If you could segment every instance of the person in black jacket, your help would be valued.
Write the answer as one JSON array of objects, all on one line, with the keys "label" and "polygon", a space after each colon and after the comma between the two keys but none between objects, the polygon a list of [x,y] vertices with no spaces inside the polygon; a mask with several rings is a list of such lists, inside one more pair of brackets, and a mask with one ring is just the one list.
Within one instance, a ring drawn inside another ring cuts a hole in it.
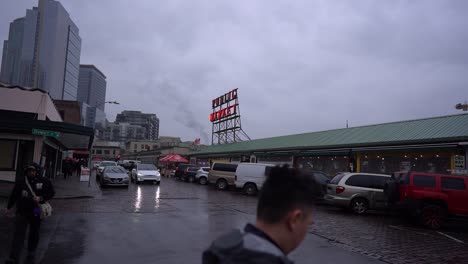
[{"label": "person in black jacket", "polygon": [[247,264],[290,264],[294,263],[286,256],[299,246],[305,237],[309,226],[312,222],[312,208],[314,201],[314,181],[310,174],[305,174],[285,166],[283,167],[274,167],[264,183],[259,198],[257,209],[257,218],[255,224],[247,224],[243,230],[235,230],[228,233],[215,240],[209,248],[202,253],[202,264],[242,263]]},{"label": "person in black jacket", "polygon": [[[39,232],[41,221],[40,215],[41,215],[39,204],[51,199],[55,194],[54,189],[49,179],[37,175],[37,170],[35,166],[28,166],[25,170],[25,176],[23,179],[16,182],[10,197],[5,211],[7,215],[11,215],[13,206],[16,205],[16,209],[15,228],[10,256],[10,259],[5,263],[16,263],[19,259],[25,239],[26,231],[29,225],[28,248],[28,258],[32,260],[39,241]],[[28,181],[36,196],[34,197],[26,182]]]}]

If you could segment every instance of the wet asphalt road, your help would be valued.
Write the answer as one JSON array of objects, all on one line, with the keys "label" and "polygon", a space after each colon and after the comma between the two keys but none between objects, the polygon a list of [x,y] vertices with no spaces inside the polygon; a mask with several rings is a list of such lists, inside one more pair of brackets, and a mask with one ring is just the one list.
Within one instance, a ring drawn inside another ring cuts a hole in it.
[{"label": "wet asphalt road", "polygon": [[[254,221],[255,217],[256,198],[242,195],[238,193],[217,191],[211,188],[164,178],[160,186],[147,184],[141,185],[131,184],[129,188],[107,188],[102,190],[102,195],[95,199],[53,201],[56,214],[54,220],[54,230],[42,263],[161,263],[201,263],[201,253],[217,236],[234,228],[241,228],[248,222]],[[310,234],[299,249],[290,256],[299,263],[380,263],[373,259],[336,246],[324,238]]]},{"label": "wet asphalt road", "polygon": [[[141,185],[132,184],[128,188],[106,188],[94,199],[53,200],[54,216],[43,222],[40,247],[42,263],[133,263],[201,263],[201,252],[219,235],[234,228],[241,228],[248,222],[254,222],[257,198],[245,196],[239,193],[218,191],[209,187],[163,178],[160,186],[147,184]],[[298,263],[444,263],[468,264],[468,221],[452,221],[448,227],[437,231],[427,230],[411,224],[399,217],[383,212],[373,212],[364,216],[356,216],[337,208],[318,205],[314,208],[314,222],[305,241],[290,257]],[[0,242],[11,240],[12,222],[0,216]],[[0,262],[7,252],[7,243],[0,243]]]}]

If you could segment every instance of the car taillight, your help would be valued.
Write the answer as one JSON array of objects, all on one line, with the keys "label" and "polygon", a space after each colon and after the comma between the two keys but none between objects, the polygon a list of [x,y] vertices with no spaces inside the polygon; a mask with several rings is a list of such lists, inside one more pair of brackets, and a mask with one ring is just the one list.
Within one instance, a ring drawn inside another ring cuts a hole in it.
[{"label": "car taillight", "polygon": [[337,186],[336,189],[336,194],[339,194],[345,191],[345,188],[341,186]]}]

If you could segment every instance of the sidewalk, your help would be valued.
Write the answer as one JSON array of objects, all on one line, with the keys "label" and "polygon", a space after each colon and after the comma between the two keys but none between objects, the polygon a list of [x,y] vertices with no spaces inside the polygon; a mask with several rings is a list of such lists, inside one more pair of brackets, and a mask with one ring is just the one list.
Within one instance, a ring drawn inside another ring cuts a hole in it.
[{"label": "sidewalk", "polygon": [[[99,196],[101,192],[99,187],[95,179],[95,173],[93,170],[90,180],[90,184],[88,187],[88,182],[80,182],[79,177],[75,175],[67,178],[68,179],[63,179],[63,177],[59,176],[54,179],[52,179],[52,183],[55,189],[56,193],[54,199],[68,199],[89,198],[93,198]],[[0,182],[0,198],[7,198],[13,188],[14,184],[10,182]]]},{"label": "sidewalk", "polygon": [[[70,199],[91,198],[98,197],[101,193],[100,189],[95,179],[95,173],[93,172],[90,178],[90,186],[88,186],[88,182],[80,182],[78,176],[73,176],[66,179],[65,181],[62,176],[52,180],[56,193],[55,197],[52,199]],[[36,254],[36,263],[40,263],[49,246],[50,241],[55,233],[61,216],[53,215],[53,216],[44,221],[41,226],[41,237]],[[0,210],[0,239],[1,243],[0,250],[0,263],[4,263],[8,256],[13,236],[14,224],[14,219],[6,218]],[[7,182],[0,182],[0,209],[6,208],[7,199],[13,187],[13,183]],[[25,257],[26,251],[23,249],[23,260]]]},{"label": "sidewalk", "polygon": [[63,179],[63,177],[58,177],[52,181],[56,192],[54,199],[66,199],[89,198],[94,198],[100,195],[101,193],[99,186],[95,179],[95,171],[92,171],[90,178],[89,184],[88,186],[88,182],[80,182],[79,176],[73,176],[66,178],[68,179]]}]

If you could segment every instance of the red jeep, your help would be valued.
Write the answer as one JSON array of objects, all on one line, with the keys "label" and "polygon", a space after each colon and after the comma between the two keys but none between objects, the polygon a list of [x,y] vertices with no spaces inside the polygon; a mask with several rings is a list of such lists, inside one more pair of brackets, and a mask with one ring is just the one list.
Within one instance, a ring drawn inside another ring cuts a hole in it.
[{"label": "red jeep", "polygon": [[468,216],[468,177],[462,176],[422,173],[418,172],[409,172],[405,174],[396,174],[395,180],[397,184],[394,189],[395,193],[394,197],[396,201],[395,205],[399,208],[405,209],[417,216],[423,225],[429,228],[436,229],[441,227],[446,217],[450,215],[457,215]]}]

